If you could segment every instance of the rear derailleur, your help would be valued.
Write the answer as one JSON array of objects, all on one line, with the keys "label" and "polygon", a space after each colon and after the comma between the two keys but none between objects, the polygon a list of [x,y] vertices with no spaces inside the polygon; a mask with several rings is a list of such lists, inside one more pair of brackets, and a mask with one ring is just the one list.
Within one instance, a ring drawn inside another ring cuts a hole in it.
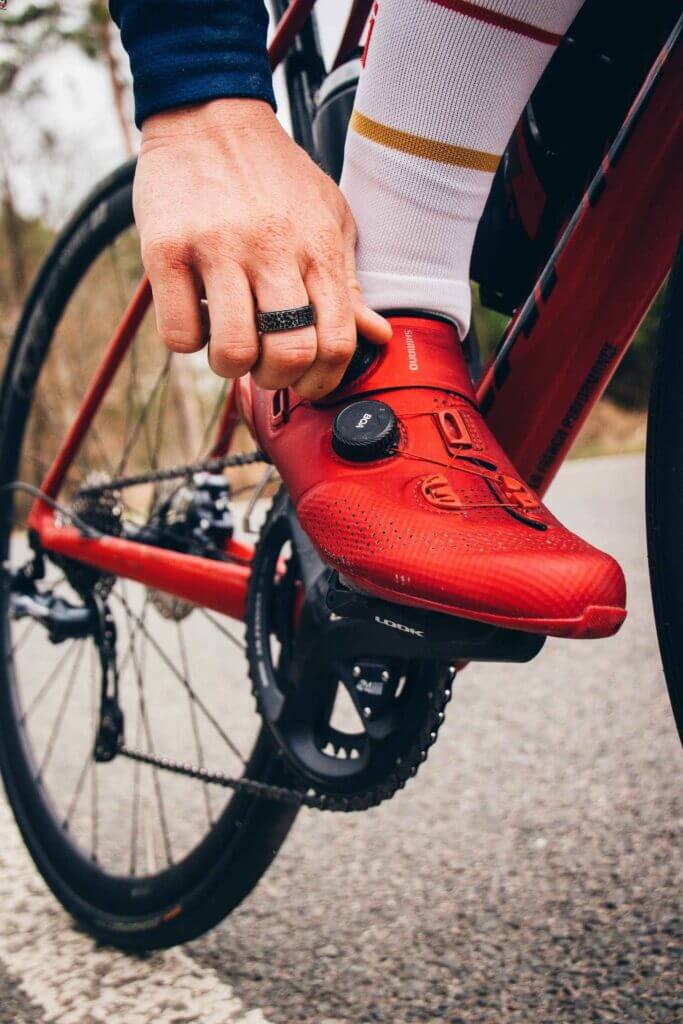
[{"label": "rear derailleur", "polygon": [[74,604],[57,595],[50,589],[41,592],[37,582],[44,577],[44,560],[41,552],[37,552],[32,560],[17,570],[6,569],[10,588],[10,611],[13,620],[33,619],[44,628],[50,641],[55,644],[74,639],[83,639],[94,635],[95,621],[95,612],[93,607],[86,604]]},{"label": "rear derailleur", "polygon": [[15,621],[31,619],[43,627],[50,642],[56,644],[71,640],[92,639],[98,651],[101,673],[100,704],[93,753],[94,759],[99,762],[111,761],[123,746],[124,718],[119,702],[119,682],[116,652],[116,625],[104,594],[95,587],[88,593],[81,594],[83,604],[77,604],[55,594],[52,589],[40,590],[39,581],[45,576],[45,565],[42,553],[37,546],[33,558],[24,566],[15,570],[6,567],[5,574],[9,581],[10,599],[10,616]]}]

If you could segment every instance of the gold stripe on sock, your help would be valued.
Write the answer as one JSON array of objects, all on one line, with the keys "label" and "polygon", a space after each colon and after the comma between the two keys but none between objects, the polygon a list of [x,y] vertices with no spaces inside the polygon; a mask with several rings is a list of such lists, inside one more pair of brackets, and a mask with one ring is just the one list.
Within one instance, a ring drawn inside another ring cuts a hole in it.
[{"label": "gold stripe on sock", "polygon": [[383,146],[415,156],[446,164],[455,165],[475,170],[495,173],[501,157],[496,154],[433,140],[384,125],[354,110],[352,114],[350,125],[355,132]]}]

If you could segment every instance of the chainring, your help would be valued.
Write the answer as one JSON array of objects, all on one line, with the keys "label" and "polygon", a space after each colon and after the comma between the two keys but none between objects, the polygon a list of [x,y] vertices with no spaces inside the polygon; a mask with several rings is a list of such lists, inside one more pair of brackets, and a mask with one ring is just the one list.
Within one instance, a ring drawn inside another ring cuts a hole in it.
[{"label": "chainring", "polygon": [[[276,497],[260,534],[252,562],[247,609],[247,656],[254,695],[262,717],[292,772],[294,786],[307,794],[323,798],[326,809],[343,811],[366,809],[392,797],[418,770],[436,739],[450,695],[455,668],[425,660],[382,656],[355,648],[356,622],[328,612],[323,597],[330,572],[314,551],[299,526],[284,488]],[[357,711],[354,729],[337,725],[332,718],[341,690]]]}]

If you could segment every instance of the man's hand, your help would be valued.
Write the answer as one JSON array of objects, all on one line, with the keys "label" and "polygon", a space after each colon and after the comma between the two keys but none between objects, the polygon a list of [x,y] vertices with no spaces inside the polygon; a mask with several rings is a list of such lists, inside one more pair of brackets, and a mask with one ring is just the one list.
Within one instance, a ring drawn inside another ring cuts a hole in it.
[{"label": "man's hand", "polygon": [[[266,389],[292,385],[303,398],[321,398],[338,384],[355,348],[357,330],[378,344],[391,337],[391,325],[363,304],[355,272],[355,227],[349,207],[337,187],[284,132],[269,105],[257,100],[223,99],[200,106],[155,115],[145,120],[134,192],[135,214],[141,237],[143,261],[153,289],[159,334],[168,348],[176,352],[195,352],[207,341],[200,310],[200,297],[207,296],[210,320],[209,362],[216,374],[233,378],[252,370],[255,382]],[[303,306],[310,300],[316,309],[317,326],[258,337],[255,324],[255,308],[267,311]]]}]

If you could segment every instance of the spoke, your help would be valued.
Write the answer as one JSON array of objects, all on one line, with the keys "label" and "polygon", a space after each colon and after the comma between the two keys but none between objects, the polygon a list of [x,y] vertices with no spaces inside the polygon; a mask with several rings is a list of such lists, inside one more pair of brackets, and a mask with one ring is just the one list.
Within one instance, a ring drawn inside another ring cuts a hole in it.
[{"label": "spoke", "polygon": [[[136,341],[133,341],[128,354],[128,384],[125,395],[125,406],[123,435],[124,441],[124,452],[115,475],[120,475],[124,464],[138,434],[141,423],[139,418],[132,435],[130,431],[138,389],[137,383],[138,359],[138,350]],[[109,255],[119,295],[120,316],[123,316],[127,304],[121,276],[119,263],[115,243],[109,246]]]},{"label": "spoke", "polygon": [[118,238],[109,247],[109,252],[118,294],[119,308],[119,320],[124,316],[128,303],[126,292],[122,279],[118,256],[117,246]]},{"label": "spoke", "polygon": [[[133,768],[133,795],[131,815],[130,867],[129,872],[131,876],[135,876],[137,868],[137,839],[139,823],[140,788],[140,778],[141,762],[135,760]],[[142,734],[142,726],[140,714],[138,714],[135,733],[135,744],[137,749],[140,746]]]},{"label": "spoke", "polygon": [[[148,400],[147,404],[151,410],[158,392],[157,406],[160,408],[165,402],[165,398],[169,390],[169,383],[172,363],[170,353],[166,355],[164,366],[162,368],[162,384],[159,389],[155,388]],[[142,429],[148,463],[151,469],[157,469],[154,443],[150,435],[150,417],[147,413],[142,422]],[[131,380],[131,388],[133,392],[133,397],[136,401],[138,397],[138,364],[137,347],[135,344],[131,351],[131,358],[135,366],[134,380]],[[157,426],[159,417],[157,414]]]},{"label": "spoke", "polygon": [[50,762],[61,726],[75,683],[80,665],[86,649],[82,644],[77,652],[65,690],[60,703],[55,721],[50,734],[45,752],[34,781],[41,781],[42,777]]},{"label": "spoke", "polygon": [[[104,462],[108,473],[113,475],[113,467],[104,443],[94,421],[90,425],[87,436],[92,438],[95,443]],[[77,391],[72,381],[72,377],[77,377],[81,376],[74,365],[68,344],[62,348],[62,353],[72,375],[69,379],[69,387],[77,410],[81,404],[81,397]]]},{"label": "spoke", "polygon": [[[207,447],[208,439],[217,420],[224,403],[228,382],[226,381],[222,387],[213,407],[209,421],[204,429],[198,450],[195,454],[195,459],[200,459]],[[157,490],[151,497],[149,512],[149,518],[154,517],[159,513],[155,505],[160,504],[162,499],[164,504],[170,503],[182,488],[188,484],[188,478],[184,477],[174,485],[170,492],[162,496]],[[157,425],[157,440],[155,444],[153,469],[158,467],[158,455],[157,450],[159,442],[162,414],[160,409]],[[166,387],[164,391],[164,413],[166,408],[170,388]]]},{"label": "spoke", "polygon": [[[138,712],[145,735],[148,752],[155,756],[156,752],[151,727],[147,716],[147,712],[142,665],[133,645],[132,659],[138,698]],[[152,770],[153,786],[157,803],[158,814],[162,830],[165,852],[168,865],[173,865],[173,860],[170,836],[168,828],[161,784],[158,769],[153,766]],[[128,628],[130,633],[132,619],[136,619],[144,636],[148,635],[143,621],[148,607],[148,599],[146,595],[142,611],[143,618],[139,619],[130,609],[126,600],[116,595],[124,605],[126,612]]]},{"label": "spoke", "polygon": [[99,800],[98,767],[93,754],[99,722],[99,705],[100,687],[98,683],[96,648],[93,641],[90,651],[91,702],[92,736],[89,753],[91,761],[91,858],[96,863],[98,859],[99,837]]},{"label": "spoke", "polygon": [[[168,405],[170,372],[166,384],[160,397],[151,461],[151,470],[157,470],[159,466],[159,454],[164,433],[163,428],[165,422]],[[147,509],[147,517],[150,521],[157,511],[156,505],[161,502],[162,494],[158,486],[154,486],[151,493]],[[184,479],[166,500],[171,501],[177,490],[185,483]]]},{"label": "spoke", "polygon": [[222,410],[225,403],[228,385],[227,379],[221,387],[213,406],[207,423],[203,431],[200,447],[197,457],[201,456],[207,446],[210,436]]},{"label": "spoke", "polygon": [[125,452],[127,441],[130,435],[130,430],[134,412],[133,403],[133,399],[136,389],[134,385],[134,378],[136,373],[137,361],[137,350],[134,340],[129,349],[128,369],[128,385],[125,396],[125,405],[123,435],[123,442],[124,454],[118,465],[116,475],[120,475],[123,461],[127,456]]},{"label": "spoke", "polygon": [[217,619],[204,608],[199,608],[199,610],[206,619],[238,648],[242,652],[246,652],[246,644],[233,634]]},{"label": "spoke", "polygon": [[[98,712],[97,701],[98,693],[96,665],[96,649],[94,643],[89,648],[90,703],[91,707],[92,735],[67,811],[62,821],[62,827],[68,829],[79,802],[89,771],[93,772],[93,780],[91,784],[91,802],[96,794],[96,763],[93,755],[98,722]],[[91,804],[91,859],[96,860],[97,827],[95,823],[98,809]]]},{"label": "spoke", "polygon": [[88,750],[78,776],[76,784],[65,815],[62,820],[62,827],[67,830],[70,828],[71,820],[76,809],[81,795],[83,791],[86,778],[93,763],[92,756],[92,751]]},{"label": "spoke", "polygon": [[[200,767],[205,768],[204,754],[198,727],[196,704],[188,691],[188,700],[190,717],[194,738],[196,756]],[[176,627],[180,657],[184,673],[189,685],[191,686],[190,680],[189,663],[185,641],[180,622],[176,622]],[[213,817],[208,784],[203,781],[203,791],[208,823],[210,827],[213,823]]]},{"label": "spoke", "polygon": [[[129,874],[134,877],[137,872],[137,854],[141,791],[140,780],[142,763],[135,761],[133,767],[133,791],[131,809],[130,863]],[[130,650],[140,630],[140,626],[133,623],[127,610],[124,608],[128,630],[130,638],[129,645]],[[138,712],[135,729],[135,748],[139,748],[142,741],[142,717],[139,710],[140,698],[138,693]],[[149,596],[146,591],[141,614],[144,622],[149,602]],[[144,679],[144,657],[146,653],[146,648],[142,650],[141,673]],[[125,596],[128,597],[128,591],[124,580],[120,580],[121,586]],[[124,658],[121,665],[125,664],[126,659]],[[119,675],[123,674],[119,668]]]},{"label": "spoke", "polygon": [[[35,402],[40,414],[49,422],[54,438],[63,438],[65,429],[61,417],[57,420],[52,412],[45,403],[45,399],[41,393],[36,394]],[[75,463],[79,468],[81,476],[88,475],[91,471],[91,464],[86,454],[81,447],[75,457]]]},{"label": "spoke", "polygon": [[[216,719],[203,702],[192,689],[188,682],[173,663],[161,646],[143,625],[142,629],[147,639],[172,674],[190,694],[192,699],[228,747],[239,760],[242,765],[246,767],[246,761],[236,746]],[[137,622],[141,621],[128,606],[129,613]],[[125,599],[113,593],[117,600],[125,604]]]},{"label": "spoke", "polygon": [[29,705],[23,712],[20,718],[20,724],[25,725],[28,718],[52,687],[58,676],[71,655],[78,651],[78,646],[72,646],[67,648],[44,682],[40,687],[37,693]]},{"label": "spoke", "polygon": [[164,434],[163,428],[165,421],[166,411],[168,407],[170,372],[171,365],[169,360],[169,371],[166,376],[165,386],[159,398],[157,418],[154,435],[154,443],[152,448],[151,461],[151,469],[156,470],[159,464],[159,453]]},{"label": "spoke", "polygon": [[140,412],[133,428],[124,444],[124,448],[116,470],[116,476],[122,475],[135,442],[148,417],[151,406],[162,383],[165,379],[169,371],[171,357],[171,353],[167,353],[164,364],[157,377],[148,399],[146,403]]},{"label": "spoke", "polygon": [[[132,630],[129,629],[129,637],[126,649],[123,654],[118,664],[117,669],[119,676],[121,676],[128,663],[133,657],[134,642],[141,629],[141,621],[137,622]],[[143,607],[143,613],[147,606],[148,598],[147,595]]]},{"label": "spoke", "polygon": [[37,624],[37,619],[30,619],[30,620],[21,636],[16,641],[10,650],[9,655],[11,658],[18,652],[30,635]]}]

